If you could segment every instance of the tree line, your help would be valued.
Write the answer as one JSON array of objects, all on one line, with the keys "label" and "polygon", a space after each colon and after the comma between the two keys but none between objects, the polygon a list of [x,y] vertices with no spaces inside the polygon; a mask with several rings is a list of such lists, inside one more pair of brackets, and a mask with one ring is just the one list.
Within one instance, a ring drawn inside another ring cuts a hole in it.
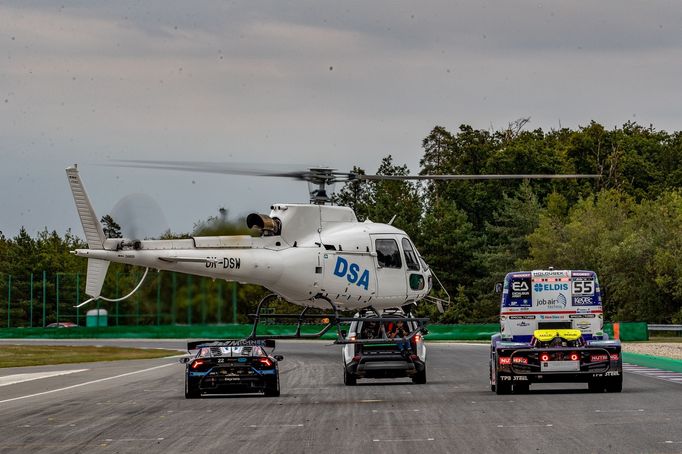
[{"label": "tree line", "polygon": [[[335,195],[335,202],[352,207],[361,221],[387,222],[395,215],[394,225],[406,231],[453,299],[445,314],[438,314],[434,306],[422,303],[417,311],[443,323],[496,322],[499,310],[499,295],[494,294],[494,285],[509,271],[540,268],[591,269],[599,274],[607,320],[682,323],[682,132],[667,132],[629,122],[618,128],[608,129],[596,122],[575,129],[527,130],[527,119],[520,119],[501,130],[485,130],[463,125],[453,131],[437,125],[423,138],[419,174],[599,174],[600,179],[541,180],[429,181],[425,182],[391,181],[349,182]],[[12,319],[28,319],[29,275],[34,272],[34,291],[42,295],[42,270],[49,272],[45,292],[53,300],[58,272],[68,280],[78,273],[84,281],[86,261],[71,255],[68,251],[86,245],[69,231],[64,236],[45,230],[32,237],[23,229],[13,239],[0,235],[0,302],[8,287],[8,276],[12,275]],[[209,280],[174,277],[172,290],[177,307],[164,310],[163,323],[214,322],[217,308],[229,306],[230,290]],[[154,313],[157,300],[169,301],[171,277],[159,272],[157,285],[144,285],[137,303],[144,314]],[[244,220],[230,221],[223,209],[218,215],[197,223],[192,235],[244,233]],[[103,294],[131,289],[141,273],[132,267],[112,263]],[[243,322],[265,291],[257,286],[238,286],[238,321]],[[389,156],[383,157],[375,174],[408,175],[409,169]],[[117,226],[104,219],[108,234],[115,235]],[[74,302],[75,286],[61,296]],[[0,324],[7,308],[0,304]],[[153,317],[147,317],[141,323],[154,323]],[[230,315],[226,312],[221,320],[230,322]],[[48,318],[54,318],[54,310],[48,309]],[[173,237],[189,235],[166,234]]]}]

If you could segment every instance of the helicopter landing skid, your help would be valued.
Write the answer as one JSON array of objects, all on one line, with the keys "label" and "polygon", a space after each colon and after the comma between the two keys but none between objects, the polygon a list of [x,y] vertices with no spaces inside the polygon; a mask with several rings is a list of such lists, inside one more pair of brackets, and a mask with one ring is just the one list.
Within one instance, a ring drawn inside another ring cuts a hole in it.
[{"label": "helicopter landing skid", "polygon": [[[259,303],[255,314],[248,314],[254,320],[251,334],[246,338],[247,340],[268,339],[317,339],[321,337],[336,325],[340,335],[338,308],[327,298],[320,296],[317,298],[327,301],[330,305],[334,312],[329,314],[311,314],[307,313],[310,307],[304,307],[300,313],[296,314],[264,314],[263,310],[269,302],[279,298],[277,294],[268,294]],[[277,320],[286,319],[290,320],[295,319],[296,323],[295,333],[290,335],[286,334],[270,335],[258,335],[257,330],[261,319],[273,319]],[[313,319],[319,319],[326,320],[322,329],[315,333],[303,333],[301,332],[304,321]]]}]

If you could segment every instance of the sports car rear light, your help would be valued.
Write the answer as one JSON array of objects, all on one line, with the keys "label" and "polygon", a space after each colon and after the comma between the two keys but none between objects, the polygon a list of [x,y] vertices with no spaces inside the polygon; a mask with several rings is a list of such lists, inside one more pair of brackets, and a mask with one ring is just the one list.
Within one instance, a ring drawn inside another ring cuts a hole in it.
[{"label": "sports car rear light", "polygon": [[258,359],[260,363],[263,364],[268,367],[272,366],[273,363],[272,362],[269,358],[265,357],[262,357]]},{"label": "sports car rear light", "polygon": [[605,354],[594,354],[590,356],[590,362],[598,362],[607,361],[609,358],[609,356]]},{"label": "sports car rear light", "polygon": [[528,364],[528,358],[526,357],[522,357],[518,356],[520,357],[514,357],[512,362],[515,364]]},{"label": "sports car rear light", "polygon": [[193,362],[191,366],[194,370],[195,369],[203,364],[205,362],[202,360],[197,360]]},{"label": "sports car rear light", "polygon": [[578,361],[580,358],[579,354],[575,352],[574,352],[569,355],[569,359],[572,361]]},{"label": "sports car rear light", "polygon": [[619,359],[619,354],[615,353],[611,353],[613,354],[610,354],[610,359],[613,361],[618,361]]},{"label": "sports car rear light", "polygon": [[540,356],[540,361],[547,362],[545,361],[549,361],[550,357],[548,353],[542,353]]},{"label": "sports car rear light", "polygon": [[356,341],[357,337],[355,335],[351,335],[349,338],[349,341],[354,342]]},{"label": "sports car rear light", "polygon": [[510,365],[511,363],[511,357],[499,357],[499,364],[502,365]]}]

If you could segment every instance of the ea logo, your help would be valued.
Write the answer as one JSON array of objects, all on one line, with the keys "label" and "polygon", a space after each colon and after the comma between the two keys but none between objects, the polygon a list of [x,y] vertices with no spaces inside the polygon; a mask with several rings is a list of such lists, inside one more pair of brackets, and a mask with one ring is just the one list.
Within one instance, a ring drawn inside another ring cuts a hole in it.
[{"label": "ea logo", "polygon": [[360,287],[362,287],[366,290],[368,290],[369,280],[369,270],[360,270],[360,266],[355,263],[349,263],[345,258],[338,256],[335,264],[334,275],[341,277],[346,277],[349,283],[353,283]]}]

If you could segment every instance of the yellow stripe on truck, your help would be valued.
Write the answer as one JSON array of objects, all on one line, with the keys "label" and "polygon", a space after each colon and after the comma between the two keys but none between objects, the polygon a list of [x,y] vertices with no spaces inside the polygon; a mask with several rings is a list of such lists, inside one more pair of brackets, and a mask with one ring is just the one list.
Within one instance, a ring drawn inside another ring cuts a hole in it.
[{"label": "yellow stripe on truck", "polygon": [[559,337],[569,341],[573,341],[579,339],[581,336],[581,331],[574,329],[545,329],[541,330],[535,330],[533,335],[537,339],[543,342],[548,342],[557,337]]}]

